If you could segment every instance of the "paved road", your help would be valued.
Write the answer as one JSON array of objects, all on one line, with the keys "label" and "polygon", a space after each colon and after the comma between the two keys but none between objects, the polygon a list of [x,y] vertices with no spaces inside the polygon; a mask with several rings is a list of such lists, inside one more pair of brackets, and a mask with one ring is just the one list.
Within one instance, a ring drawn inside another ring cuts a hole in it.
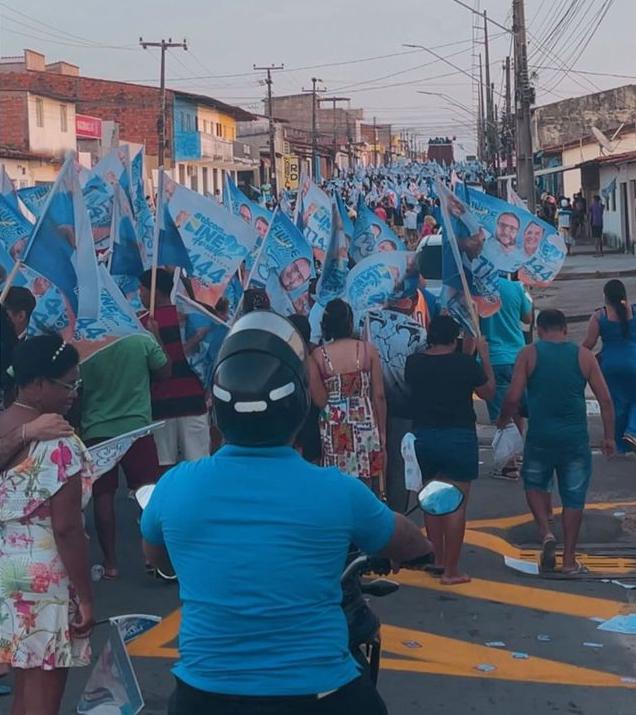
[{"label": "paved road", "polygon": [[[634,638],[601,632],[592,618],[606,618],[635,609],[636,593],[594,578],[603,572],[625,577],[636,561],[598,556],[599,546],[606,542],[635,556],[636,500],[624,507],[619,504],[634,497],[632,484],[636,460],[607,461],[597,454],[591,497],[603,507],[587,515],[582,541],[589,546],[586,561],[593,570],[592,579],[581,581],[548,580],[516,573],[503,565],[504,554],[534,561],[537,547],[534,530],[528,518],[520,486],[489,479],[489,449],[482,449],[482,478],[477,482],[470,505],[464,564],[474,578],[471,584],[453,588],[444,587],[426,574],[402,572],[396,578],[403,584],[399,592],[374,604],[384,623],[384,653],[380,687],[392,713],[409,715],[425,711],[433,713],[508,713],[513,708],[516,715],[557,712],[596,715],[603,711],[618,715],[634,715],[635,684],[621,678],[636,678]],[[144,575],[137,531],[135,506],[120,493],[122,580],[97,584],[98,617],[134,611],[166,615],[164,622],[129,647],[150,715],[162,714],[172,686],[169,670],[176,653],[178,588]],[[63,713],[72,713],[88,671],[72,672]],[[506,643],[502,649],[484,645],[492,640]],[[475,670],[480,665],[496,666],[490,673]],[[511,652],[528,653],[528,659],[515,659]],[[96,630],[95,651],[104,636]],[[603,648],[584,646],[584,641],[602,644]]]}]

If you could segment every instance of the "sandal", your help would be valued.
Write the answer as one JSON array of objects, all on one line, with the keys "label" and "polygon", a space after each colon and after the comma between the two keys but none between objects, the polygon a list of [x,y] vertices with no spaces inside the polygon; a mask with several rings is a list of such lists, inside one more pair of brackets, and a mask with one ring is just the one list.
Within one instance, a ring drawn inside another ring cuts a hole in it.
[{"label": "sandal", "polygon": [[541,572],[550,571],[554,571],[556,566],[556,553],[557,541],[553,534],[548,534],[543,541],[539,564],[539,568]]},{"label": "sandal", "polygon": [[491,475],[494,479],[506,480],[504,481],[514,482],[518,481],[520,477],[520,472],[518,466],[505,466],[499,470],[494,470]]},{"label": "sandal", "polygon": [[562,575],[573,576],[587,574],[589,573],[589,569],[579,561],[575,561],[575,568],[568,569],[562,568],[561,571]]},{"label": "sandal", "polygon": [[429,564],[424,567],[424,571],[431,574],[433,576],[442,576],[445,570],[444,566]]}]

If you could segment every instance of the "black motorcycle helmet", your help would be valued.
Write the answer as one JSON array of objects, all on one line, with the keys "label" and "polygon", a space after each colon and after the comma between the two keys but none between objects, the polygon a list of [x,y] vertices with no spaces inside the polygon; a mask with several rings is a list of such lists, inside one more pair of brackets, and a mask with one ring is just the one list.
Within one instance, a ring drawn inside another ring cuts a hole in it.
[{"label": "black motorcycle helmet", "polygon": [[229,444],[257,447],[289,445],[304,422],[310,406],[310,400],[305,362],[306,354],[304,341],[290,321],[275,313],[267,311],[256,311],[239,318],[224,340],[217,357],[213,375],[214,408],[217,426]]}]

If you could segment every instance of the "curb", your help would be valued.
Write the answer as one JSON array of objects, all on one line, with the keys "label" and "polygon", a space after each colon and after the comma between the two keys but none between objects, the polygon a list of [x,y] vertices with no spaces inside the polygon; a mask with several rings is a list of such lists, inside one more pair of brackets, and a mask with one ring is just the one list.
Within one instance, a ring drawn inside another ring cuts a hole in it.
[{"label": "curb", "polygon": [[626,270],[604,271],[569,272],[560,273],[554,280],[559,281],[584,280],[624,277],[632,277],[636,276],[636,269],[624,269]]}]

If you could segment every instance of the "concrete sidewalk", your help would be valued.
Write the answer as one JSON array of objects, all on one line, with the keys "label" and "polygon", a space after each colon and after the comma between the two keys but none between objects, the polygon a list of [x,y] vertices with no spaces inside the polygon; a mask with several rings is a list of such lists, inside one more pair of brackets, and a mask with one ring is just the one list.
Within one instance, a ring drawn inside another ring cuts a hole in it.
[{"label": "concrete sidewalk", "polygon": [[636,256],[631,254],[607,253],[602,257],[595,256],[593,252],[582,251],[566,258],[565,264],[556,280],[561,281],[566,280],[589,279],[636,276]]}]

